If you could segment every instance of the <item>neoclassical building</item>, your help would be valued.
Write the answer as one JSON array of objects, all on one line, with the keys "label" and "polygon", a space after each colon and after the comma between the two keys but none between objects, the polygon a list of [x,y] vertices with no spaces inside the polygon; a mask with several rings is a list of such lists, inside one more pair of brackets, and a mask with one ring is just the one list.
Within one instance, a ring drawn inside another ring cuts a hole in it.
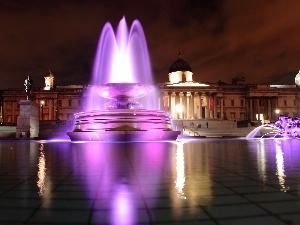
[{"label": "neoclassical building", "polygon": [[[160,93],[158,101],[158,108],[170,112],[174,120],[207,120],[222,121],[226,120],[239,121],[260,121],[263,123],[274,120],[280,115],[286,115],[292,117],[296,117],[300,115],[300,92],[297,85],[269,85],[247,84],[243,77],[234,77],[231,84],[227,84],[220,81],[216,83],[201,83],[193,80],[193,74],[191,66],[181,58],[180,53],[177,60],[171,64],[168,75],[166,72],[166,83],[156,83]],[[33,87],[31,91],[31,99],[40,106],[39,117],[41,121],[69,120],[73,120],[73,114],[83,110],[86,102],[89,86],[83,85],[67,85],[65,86],[55,85],[55,77],[49,70],[44,77],[45,82],[44,87]],[[19,101],[26,99],[26,93],[24,89],[4,89],[0,91],[0,120],[2,124],[15,125],[20,111]]]},{"label": "neoclassical building", "polygon": [[300,108],[300,93],[297,85],[268,85],[246,84],[244,77],[233,77],[231,85],[220,81],[216,83],[199,83],[193,80],[193,74],[191,66],[181,58],[180,52],[178,58],[170,67],[168,77],[170,81],[157,84],[161,93],[159,103],[161,109],[169,111],[174,119],[200,120],[203,119],[247,121],[260,121],[264,123],[270,121],[275,120],[278,116],[278,114],[293,117],[299,116]]}]

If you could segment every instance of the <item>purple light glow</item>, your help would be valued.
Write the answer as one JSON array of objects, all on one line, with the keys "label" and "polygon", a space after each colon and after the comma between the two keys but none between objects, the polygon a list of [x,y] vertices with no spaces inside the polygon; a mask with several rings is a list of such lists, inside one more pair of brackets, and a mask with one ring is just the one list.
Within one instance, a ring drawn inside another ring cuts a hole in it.
[{"label": "purple light glow", "polygon": [[276,138],[278,139],[261,139],[257,142],[255,147],[257,160],[257,167],[260,180],[263,186],[263,188],[267,188],[270,183],[273,185],[275,180],[271,180],[269,177],[269,173],[276,174],[278,179],[277,186],[281,192],[286,192],[290,189],[288,180],[295,170],[295,168],[298,168],[300,155],[298,149],[293,148],[292,146],[297,146],[299,139]]},{"label": "purple light glow", "polygon": [[[90,93],[89,94],[89,101],[86,109],[84,110],[89,111],[103,109],[103,101],[94,90],[93,86],[110,83],[137,83],[153,85],[152,73],[148,50],[144,32],[140,23],[138,20],[134,20],[129,31],[124,16],[119,23],[115,34],[110,23],[106,23],[103,29],[99,40],[95,59],[94,63]],[[149,109],[156,109],[155,95],[153,90],[150,96],[142,98],[142,104]]]},{"label": "purple light glow", "polygon": [[[176,148],[175,143],[165,142],[148,142],[126,143],[115,143],[115,144],[100,142],[85,142],[87,143],[73,145],[75,151],[82,153],[80,160],[80,165],[74,162],[75,175],[83,178],[87,192],[88,197],[91,201],[90,203],[96,209],[103,207],[103,201],[109,200],[109,206],[105,220],[108,224],[117,225],[129,225],[138,223],[141,218],[147,218],[146,214],[140,214],[139,208],[145,206],[141,200],[144,195],[148,198],[153,198],[150,205],[148,202],[148,207],[154,207],[156,203],[154,200],[157,197],[159,184],[163,176],[161,169],[166,163],[169,164],[168,149]],[[103,221],[103,214],[94,213],[92,221]],[[137,168],[136,173],[131,170],[131,164]]]},{"label": "purple light glow", "polygon": [[[72,141],[140,141],[175,140],[181,131],[173,131],[172,122],[170,115],[164,111],[158,110],[158,93],[152,80],[152,75],[146,42],[143,30],[139,22],[135,19],[129,32],[128,31],[125,19],[124,17],[120,22],[115,36],[109,22],[104,26],[99,43],[95,60],[92,81],[88,95],[87,107],[83,112],[74,114],[75,120],[75,125],[73,131],[66,133]],[[108,98],[109,102],[102,101]],[[139,97],[139,101],[134,100]]]},{"label": "purple light glow", "polygon": [[116,193],[114,194],[112,209],[111,220],[113,225],[130,225],[135,224],[135,219],[133,206],[134,206],[133,200],[133,196],[127,184],[120,184],[120,185],[116,185]]}]

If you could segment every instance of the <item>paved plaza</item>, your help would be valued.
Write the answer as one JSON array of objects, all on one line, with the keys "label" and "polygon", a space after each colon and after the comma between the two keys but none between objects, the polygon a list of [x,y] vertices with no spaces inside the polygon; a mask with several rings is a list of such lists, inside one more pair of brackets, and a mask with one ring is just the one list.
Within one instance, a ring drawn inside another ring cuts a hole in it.
[{"label": "paved plaza", "polygon": [[208,139],[188,141],[190,142],[100,143],[95,142],[85,143],[29,141],[0,141],[0,224],[75,224],[154,225],[180,224],[191,225],[272,224],[300,224],[300,149],[296,148],[298,140],[280,140]]}]

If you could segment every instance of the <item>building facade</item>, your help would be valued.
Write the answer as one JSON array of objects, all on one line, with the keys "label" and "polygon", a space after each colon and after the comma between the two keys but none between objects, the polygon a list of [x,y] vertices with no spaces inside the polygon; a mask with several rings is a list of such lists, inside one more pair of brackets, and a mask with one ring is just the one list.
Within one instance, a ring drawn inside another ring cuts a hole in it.
[{"label": "building facade", "polygon": [[[227,84],[220,81],[217,83],[199,83],[193,80],[193,74],[191,66],[181,58],[180,53],[177,60],[170,66],[168,75],[169,81],[164,83],[156,83],[160,93],[158,101],[158,108],[161,110],[169,111],[173,119],[182,120],[218,120],[253,121],[265,123],[276,120],[279,115],[285,115],[291,117],[300,117],[300,93],[298,85],[267,85],[247,84],[243,77],[234,77],[231,84]],[[30,99],[40,106],[39,117],[41,121],[66,120],[73,120],[74,113],[83,111],[87,100],[89,86],[81,85],[70,85],[64,86],[54,85],[54,76],[50,71],[44,76],[45,82],[44,87],[36,88],[31,88]],[[19,101],[26,99],[27,94],[24,89],[1,89],[0,114],[0,120],[2,124],[9,125],[15,125],[20,111]]]},{"label": "building facade", "polygon": [[244,77],[234,77],[231,84],[227,84],[220,81],[217,83],[210,83],[206,84],[193,81],[192,75],[193,75],[191,66],[186,61],[182,60],[179,52],[178,59],[170,66],[169,73],[169,82],[157,84],[161,92],[159,101],[160,109],[168,111],[171,113],[173,119],[183,119],[192,120],[205,119],[224,120],[247,121],[259,121],[263,123],[276,120],[279,115],[285,115],[291,117],[298,117],[300,110],[300,94],[298,85],[262,85],[246,84]]},{"label": "building facade", "polygon": [[[44,78],[45,78],[45,86],[40,88],[35,87],[31,88],[30,99],[39,105],[39,115],[40,121],[59,120],[73,120],[73,113],[79,112],[83,110],[83,106],[86,99],[85,93],[86,93],[88,88],[87,86],[79,85],[55,86],[54,83],[54,75],[49,71]],[[20,113],[20,106],[19,101],[26,99],[27,94],[24,89],[5,89],[1,91],[1,113],[0,117],[2,124],[9,125],[15,125],[17,122],[17,118]]]}]

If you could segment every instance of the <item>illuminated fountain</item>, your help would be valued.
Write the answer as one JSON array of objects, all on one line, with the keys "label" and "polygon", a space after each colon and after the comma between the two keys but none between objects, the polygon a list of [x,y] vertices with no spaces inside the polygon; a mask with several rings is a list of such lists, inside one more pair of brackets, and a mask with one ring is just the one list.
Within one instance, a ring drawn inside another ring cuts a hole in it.
[{"label": "illuminated fountain", "polygon": [[300,118],[293,118],[285,116],[280,116],[275,122],[267,123],[269,124],[262,125],[256,128],[251,132],[248,134],[246,138],[300,138]]},{"label": "illuminated fountain", "polygon": [[[103,28],[99,42],[94,64],[92,82],[88,96],[88,100],[86,110],[75,114],[75,127],[73,131],[67,133],[72,141],[148,141],[175,140],[181,132],[172,130],[172,122],[169,113],[162,111],[156,109],[158,98],[153,84],[149,56],[145,39],[144,33],[139,21],[135,20],[129,32],[124,18],[120,21],[115,37],[111,24],[107,23]],[[105,102],[108,98],[111,101]]]}]

